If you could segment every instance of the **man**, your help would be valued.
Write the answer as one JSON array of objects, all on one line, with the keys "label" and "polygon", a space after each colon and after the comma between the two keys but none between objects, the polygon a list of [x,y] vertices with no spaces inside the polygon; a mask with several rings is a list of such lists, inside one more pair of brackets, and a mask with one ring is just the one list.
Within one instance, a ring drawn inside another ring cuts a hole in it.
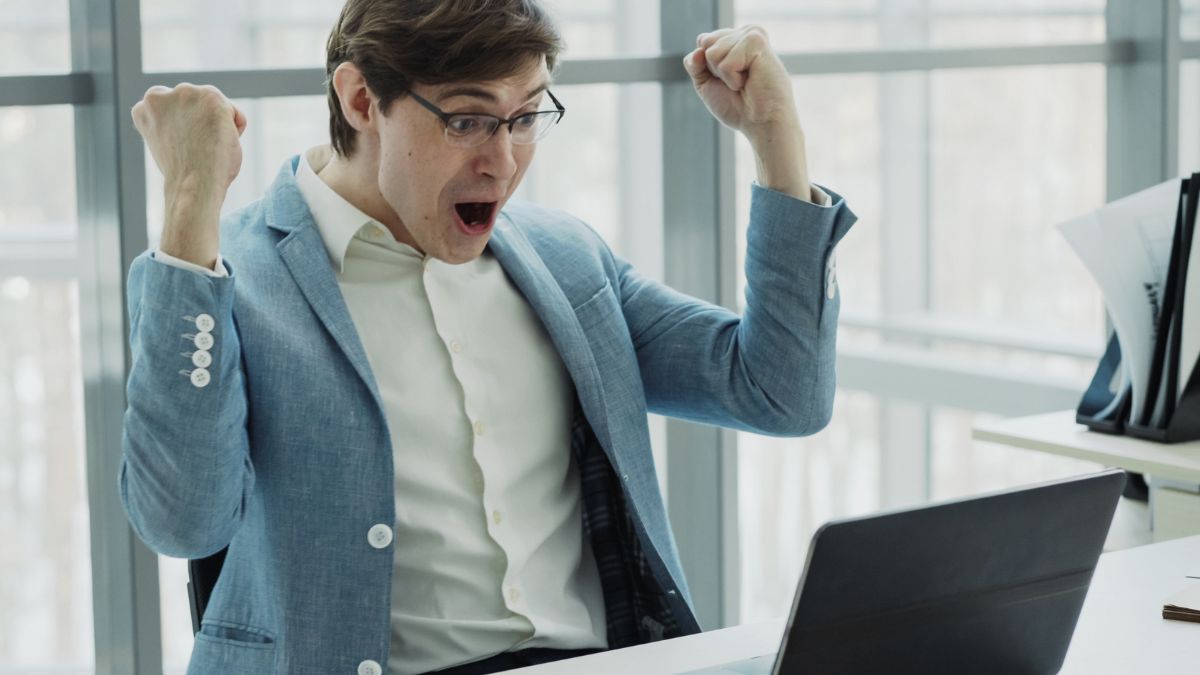
[{"label": "man", "polygon": [[561,44],[555,29],[533,0],[349,0],[328,42],[331,145],[289,160],[263,199],[220,220],[219,209],[240,166],[244,116],[211,87],[151,88],[132,114],[166,180],[166,217],[160,249],[137,258],[129,274],[132,360],[120,492],[132,525],[149,547],[165,555],[198,558],[229,549],[190,658],[190,673],[483,673],[698,632],[654,473],[646,411],[773,434],[808,435],[827,424],[833,397],[837,294],[831,271],[832,248],[854,220],[840,199],[811,186],[789,78],[760,28],[702,34],[684,63],[702,100],[719,120],[745,134],[756,151],[758,169],[747,248],[747,307],[743,318],[642,278],[574,217],[530,204],[509,203],[541,139],[564,113],[549,81]]}]

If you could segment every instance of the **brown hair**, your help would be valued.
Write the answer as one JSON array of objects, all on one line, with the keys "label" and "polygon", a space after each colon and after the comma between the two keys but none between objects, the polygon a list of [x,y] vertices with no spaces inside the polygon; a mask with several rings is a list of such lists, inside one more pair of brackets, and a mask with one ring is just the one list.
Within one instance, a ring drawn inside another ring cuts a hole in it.
[{"label": "brown hair", "polygon": [[367,85],[378,98],[380,109],[386,113],[393,102],[407,93],[413,84],[442,84],[451,82],[499,80],[522,71],[534,57],[545,56],[547,67],[552,71],[563,42],[554,25],[536,0],[347,0],[327,42],[327,97],[330,110],[330,132],[333,149],[346,158],[355,151],[356,133],[344,116],[332,80],[333,71],[343,62],[351,62],[361,70]]}]

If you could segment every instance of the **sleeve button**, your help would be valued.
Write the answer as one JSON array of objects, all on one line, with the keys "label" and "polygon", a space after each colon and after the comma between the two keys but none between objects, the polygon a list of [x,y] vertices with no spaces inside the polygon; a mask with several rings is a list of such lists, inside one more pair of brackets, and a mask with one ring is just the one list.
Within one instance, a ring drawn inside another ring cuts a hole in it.
[{"label": "sleeve button", "polygon": [[209,384],[211,377],[208,370],[204,368],[197,368],[190,373],[190,380],[193,386],[197,388],[202,388]]},{"label": "sleeve button", "polygon": [[195,324],[198,330],[202,332],[211,332],[215,326],[215,321],[211,315],[205,314],[201,314],[195,318]]}]

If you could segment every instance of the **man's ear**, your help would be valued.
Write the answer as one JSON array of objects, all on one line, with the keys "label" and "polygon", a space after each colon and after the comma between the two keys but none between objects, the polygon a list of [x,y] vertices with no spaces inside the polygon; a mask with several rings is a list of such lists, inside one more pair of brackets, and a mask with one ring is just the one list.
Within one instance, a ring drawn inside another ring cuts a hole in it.
[{"label": "man's ear", "polygon": [[343,115],[353,129],[359,132],[374,132],[379,108],[375,107],[376,98],[368,86],[360,69],[350,62],[343,62],[335,70],[332,77],[333,86],[337,94]]}]

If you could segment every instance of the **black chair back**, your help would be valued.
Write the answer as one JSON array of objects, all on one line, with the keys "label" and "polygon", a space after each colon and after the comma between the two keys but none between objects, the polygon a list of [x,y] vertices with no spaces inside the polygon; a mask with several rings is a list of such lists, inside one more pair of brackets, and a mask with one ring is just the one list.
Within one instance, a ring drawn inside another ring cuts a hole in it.
[{"label": "black chair back", "polygon": [[210,597],[219,577],[227,552],[227,547],[208,557],[188,561],[189,580],[187,587],[191,611],[193,629],[194,633],[198,633]]}]

